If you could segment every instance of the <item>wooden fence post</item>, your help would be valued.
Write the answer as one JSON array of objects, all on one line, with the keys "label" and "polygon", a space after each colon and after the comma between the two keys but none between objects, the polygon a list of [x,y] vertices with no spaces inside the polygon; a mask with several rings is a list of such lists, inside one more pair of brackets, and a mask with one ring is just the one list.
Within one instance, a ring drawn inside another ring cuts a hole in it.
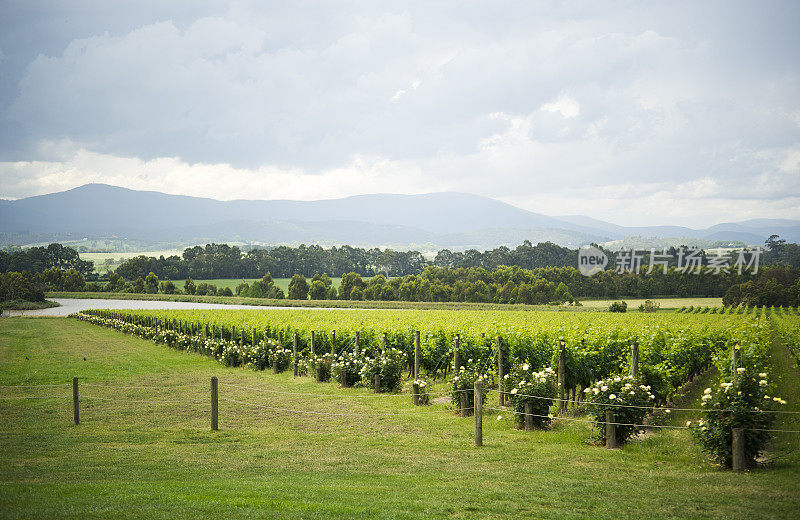
[{"label": "wooden fence post", "polygon": [[504,387],[504,357],[501,344],[501,336],[498,335],[496,341],[497,345],[498,357],[498,383],[499,405],[503,406],[505,402]]},{"label": "wooden fence post", "polygon": [[736,382],[738,379],[738,373],[737,369],[739,365],[740,354],[740,350],[738,341],[735,341],[732,348],[731,357],[731,368],[733,381]]},{"label": "wooden fence post", "polygon": [[605,447],[608,449],[613,449],[617,448],[616,437],[616,428],[613,411],[609,410],[606,410],[605,435]]},{"label": "wooden fence post", "polygon": [[375,394],[380,392],[380,384],[381,380],[380,375],[379,373],[376,373],[374,377],[374,390]]},{"label": "wooden fence post", "polygon": [[334,329],[332,332],[332,349],[331,351],[335,358],[336,354],[336,332]]},{"label": "wooden fence post", "polygon": [[[274,353],[273,354],[273,370],[274,374],[278,374],[279,373],[278,364],[278,357],[276,352]],[[279,336],[278,343],[279,341],[279,347],[275,350],[282,349],[283,349],[283,332],[279,330],[278,336]]]},{"label": "wooden fence post", "polygon": [[631,348],[631,375],[635,380],[639,379],[639,341],[634,341]]},{"label": "wooden fence post", "polygon": [[219,429],[218,426],[218,378],[215,376],[211,376],[211,427],[212,431],[216,431]]},{"label": "wooden fence post", "polygon": [[419,378],[420,351],[420,331],[416,329],[415,333],[414,354],[414,380],[418,380]]},{"label": "wooden fence post", "polygon": [[459,351],[460,335],[456,333],[454,340],[454,361],[453,365],[454,375],[458,375],[460,371],[460,356]]},{"label": "wooden fence post", "polygon": [[482,381],[476,380],[474,384],[474,405],[475,427],[475,446],[483,446],[482,433],[482,407],[483,385]]},{"label": "wooden fence post", "polygon": [[311,330],[310,347],[312,359],[315,355],[315,332]]},{"label": "wooden fence post", "polygon": [[412,385],[412,397],[413,405],[415,406],[419,406],[419,383],[415,381]]},{"label": "wooden fence post", "polygon": [[388,342],[387,333],[384,332],[382,335],[382,353],[385,353],[386,351],[387,346]]},{"label": "wooden fence post", "polygon": [[299,372],[297,346],[298,348],[298,333],[295,331],[293,339],[293,373],[294,377],[297,377]]},{"label": "wooden fence post", "polygon": [[533,415],[532,404],[527,400],[524,404],[524,425],[525,431],[531,431],[534,429],[533,425],[534,419]]},{"label": "wooden fence post", "polygon": [[74,425],[79,425],[80,420],[79,419],[79,397],[78,378],[73,376],[73,413]]},{"label": "wooden fence post", "polygon": [[467,404],[467,399],[466,390],[459,391],[460,417],[468,417]]},{"label": "wooden fence post", "polygon": [[745,452],[744,450],[745,446],[744,431],[742,428],[732,428],[732,467],[733,471],[744,471],[746,468]]},{"label": "wooden fence post", "polygon": [[565,390],[565,342],[561,339],[560,342],[558,372],[558,380],[559,402],[559,409],[562,413],[566,409]]},{"label": "wooden fence post", "polygon": [[356,331],[355,334],[355,338],[354,353],[356,357],[359,355],[360,332],[361,331]]}]

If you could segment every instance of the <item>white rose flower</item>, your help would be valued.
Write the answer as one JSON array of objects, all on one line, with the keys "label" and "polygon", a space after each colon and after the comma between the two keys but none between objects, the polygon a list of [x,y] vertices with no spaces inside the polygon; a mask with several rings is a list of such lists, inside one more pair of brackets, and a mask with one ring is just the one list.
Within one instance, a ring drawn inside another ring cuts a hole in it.
[{"label": "white rose flower", "polygon": [[612,394],[609,395],[609,399],[612,400],[616,399],[616,395],[612,393]]},{"label": "white rose flower", "polygon": [[608,386],[607,385],[603,385],[600,390],[604,392],[608,390]]},{"label": "white rose flower", "polygon": [[522,369],[522,370],[527,371],[529,370],[529,365],[530,364],[527,363],[523,364]]}]

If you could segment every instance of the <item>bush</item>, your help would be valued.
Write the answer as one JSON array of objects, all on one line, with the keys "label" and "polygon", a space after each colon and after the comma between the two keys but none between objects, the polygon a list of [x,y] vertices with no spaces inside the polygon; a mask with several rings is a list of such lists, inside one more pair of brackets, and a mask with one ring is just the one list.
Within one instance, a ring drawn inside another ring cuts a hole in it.
[{"label": "bush", "polygon": [[524,423],[525,404],[530,403],[533,416],[533,423],[536,427],[545,428],[550,424],[552,416],[548,413],[553,400],[557,395],[556,381],[557,375],[550,366],[539,372],[532,371],[530,364],[526,363],[513,368],[511,373],[504,377],[510,395],[518,426],[523,427]]},{"label": "bush", "polygon": [[732,467],[732,428],[744,428],[745,458],[747,464],[750,468],[755,464],[755,460],[764,449],[770,438],[770,432],[754,430],[755,429],[768,429],[773,425],[775,418],[774,414],[765,412],[771,410],[777,404],[787,404],[783,399],[770,396],[770,387],[766,372],[756,374],[740,367],[735,382],[722,382],[717,387],[705,389],[701,404],[705,410],[704,417],[697,424],[687,423],[694,435],[711,458],[725,467]]},{"label": "bush", "polygon": [[651,300],[647,300],[639,306],[639,311],[642,312],[653,313],[658,311],[660,307],[660,304]]},{"label": "bush", "polygon": [[[451,382],[452,390],[451,400],[457,407],[460,406],[460,396],[463,392],[467,397],[466,405],[471,410],[474,406],[474,385],[477,380],[484,381],[484,390],[493,382],[491,375],[479,369],[472,359],[468,359],[466,366],[461,366],[457,375],[453,377]],[[486,391],[482,396],[482,402],[486,401]]]},{"label": "bush", "polygon": [[419,405],[426,405],[430,404],[430,395],[428,392],[428,384],[426,380],[419,379],[410,382],[413,388],[413,383],[417,383],[419,388],[418,399]]},{"label": "bush", "polygon": [[363,385],[367,387],[373,387],[374,383],[374,378],[376,374],[380,374],[380,392],[395,392],[400,388],[401,384],[403,370],[407,363],[407,357],[405,353],[395,348],[388,348],[386,351],[375,358],[365,357],[363,366],[360,371],[360,380]]},{"label": "bush", "polygon": [[649,408],[653,406],[654,396],[650,391],[650,386],[642,384],[631,376],[618,376],[605,380],[601,380],[584,390],[588,397],[587,401],[590,414],[594,416],[596,432],[595,439],[598,443],[605,443],[605,432],[606,410],[612,410],[615,423],[623,423],[615,425],[615,436],[618,444],[622,445],[638,432],[637,425],[641,425],[644,418],[647,414]]},{"label": "bush", "polygon": [[283,372],[288,369],[292,362],[293,352],[291,349],[277,348],[270,353],[270,364],[277,373]]},{"label": "bush", "polygon": [[44,290],[44,286],[39,282],[35,281],[33,276],[26,272],[9,272],[7,273],[0,273],[0,301],[22,300],[29,301],[44,301],[45,297]]},{"label": "bush", "polygon": [[325,353],[327,354],[310,356],[305,362],[306,370],[310,377],[316,378],[317,368],[318,366],[320,369],[320,381],[324,382],[331,381],[332,365],[334,358],[333,354],[329,353]]},{"label": "bush", "polygon": [[351,352],[345,351],[332,363],[332,377],[343,386],[348,387],[352,386],[361,381],[361,370],[364,364],[364,359]]},{"label": "bush", "polygon": [[616,312],[625,313],[627,309],[627,303],[624,301],[615,301],[610,305],[609,310],[611,312]]},{"label": "bush", "polygon": [[233,293],[230,287],[226,287],[220,290],[219,290],[217,294],[221,296],[232,297]]}]

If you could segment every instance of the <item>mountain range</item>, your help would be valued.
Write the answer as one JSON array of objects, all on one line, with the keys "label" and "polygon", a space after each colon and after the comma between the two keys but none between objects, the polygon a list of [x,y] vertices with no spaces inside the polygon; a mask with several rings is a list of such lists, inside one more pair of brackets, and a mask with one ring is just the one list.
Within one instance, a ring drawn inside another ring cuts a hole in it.
[{"label": "mountain range", "polygon": [[670,226],[622,226],[585,216],[548,216],[521,209],[509,204],[479,195],[447,192],[417,195],[375,194],[315,201],[265,200],[239,200],[227,201],[135,190],[101,184],[89,184],[66,191],[14,200],[0,200],[0,243],[20,245],[43,242],[102,238],[181,246],[214,242],[242,242],[268,245],[314,243],[326,246],[340,244],[433,250],[446,247],[455,250],[492,248],[503,245],[512,247],[528,240],[534,243],[548,240],[565,246],[574,247],[590,243],[606,243],[633,237],[684,239],[707,243],[741,242],[758,246],[773,233],[793,242],[800,241],[800,221],[780,219],[760,219],[720,224],[704,229]]}]

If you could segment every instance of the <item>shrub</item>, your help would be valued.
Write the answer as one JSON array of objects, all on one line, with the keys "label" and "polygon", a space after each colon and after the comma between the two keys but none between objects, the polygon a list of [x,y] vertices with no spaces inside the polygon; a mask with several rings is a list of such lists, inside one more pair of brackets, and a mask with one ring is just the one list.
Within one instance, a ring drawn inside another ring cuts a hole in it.
[{"label": "shrub", "polygon": [[407,363],[407,357],[405,353],[395,348],[388,348],[385,352],[374,358],[365,357],[360,373],[360,378],[361,382],[364,386],[371,387],[374,385],[374,378],[376,374],[380,374],[380,392],[395,392],[400,388],[401,384],[403,370]]},{"label": "shrub", "polygon": [[419,405],[426,405],[430,404],[430,395],[428,392],[428,385],[427,381],[420,379],[409,382],[410,384],[417,383],[419,387],[418,400]]},{"label": "shrub", "polygon": [[[492,376],[484,371],[478,368],[477,364],[473,362],[473,359],[468,359],[466,366],[461,366],[459,372],[453,378],[451,382],[452,388],[452,401],[456,406],[460,406],[460,396],[463,392],[467,397],[466,406],[471,409],[474,407],[474,385],[477,380],[484,381],[484,389],[492,383]],[[486,391],[482,396],[482,402],[486,401]]]},{"label": "shrub", "polygon": [[233,296],[233,293],[230,287],[225,287],[218,292],[218,295],[222,296],[231,297]]},{"label": "shrub", "polygon": [[777,404],[787,404],[783,399],[770,396],[770,387],[766,372],[756,374],[744,368],[738,368],[738,376],[734,382],[723,382],[713,388],[706,388],[701,403],[705,411],[704,418],[695,424],[688,422],[695,437],[707,453],[716,461],[725,467],[732,467],[732,428],[744,428],[744,448],[746,464],[751,467],[770,439],[770,432],[755,429],[769,429],[774,423],[775,415],[767,412]]},{"label": "shrub", "polygon": [[316,378],[317,368],[318,366],[320,369],[320,381],[326,382],[331,380],[332,365],[334,357],[330,352],[322,355],[317,355],[311,356],[305,360],[306,372],[312,377]]},{"label": "shrub", "polygon": [[621,445],[625,443],[638,432],[637,426],[641,424],[649,409],[653,404],[654,397],[650,390],[650,386],[642,384],[631,376],[617,376],[605,380],[601,380],[584,390],[588,397],[587,401],[590,414],[594,416],[596,432],[595,439],[598,443],[605,443],[605,423],[607,410],[612,410],[615,423],[623,423],[615,425],[615,435],[617,442]]},{"label": "shrub", "polygon": [[352,352],[344,351],[332,364],[332,377],[343,386],[348,387],[352,386],[361,381],[361,370],[364,363],[364,359]]},{"label": "shrub", "polygon": [[533,371],[530,364],[524,363],[513,368],[510,374],[505,377],[514,410],[518,426],[522,427],[524,423],[525,404],[530,403],[532,410],[534,426],[541,428],[547,427],[551,421],[549,410],[553,400],[557,395],[556,381],[557,375],[552,368],[548,367],[538,372]]},{"label": "shrub", "polygon": [[270,364],[276,372],[280,373],[288,369],[292,362],[293,351],[291,349],[281,348],[277,348],[270,354]]},{"label": "shrub", "polygon": [[609,310],[611,312],[618,312],[622,313],[626,312],[627,308],[627,303],[624,301],[615,301],[610,305]]},{"label": "shrub", "polygon": [[652,301],[648,299],[643,303],[639,307],[639,311],[642,312],[653,313],[658,311],[660,307],[660,303]]}]

